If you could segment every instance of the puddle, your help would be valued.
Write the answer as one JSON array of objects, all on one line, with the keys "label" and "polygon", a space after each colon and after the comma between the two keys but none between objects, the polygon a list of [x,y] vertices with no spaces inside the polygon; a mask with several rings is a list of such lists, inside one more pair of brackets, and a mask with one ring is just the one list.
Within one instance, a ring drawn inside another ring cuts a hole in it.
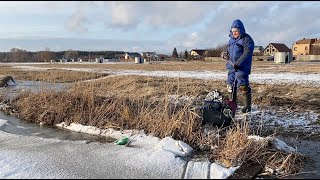
[{"label": "puddle", "polygon": [[7,115],[0,111],[0,119],[8,120],[8,124],[4,126],[0,127],[0,130],[8,133],[26,136],[35,136],[45,138],[50,138],[64,140],[70,140],[72,141],[83,140],[87,141],[87,143],[95,142],[106,143],[114,142],[116,139],[110,137],[106,137],[75,132],[58,128],[59,127],[42,126],[24,121],[21,120],[13,116]]},{"label": "puddle", "polygon": [[14,81],[18,84],[17,85],[11,86],[9,86],[5,88],[1,88],[1,91],[6,94],[5,99],[5,100],[14,98],[22,91],[27,91],[38,92],[42,90],[57,90],[59,91],[66,90],[70,84],[71,83],[49,83],[37,81],[22,81],[16,80]]}]

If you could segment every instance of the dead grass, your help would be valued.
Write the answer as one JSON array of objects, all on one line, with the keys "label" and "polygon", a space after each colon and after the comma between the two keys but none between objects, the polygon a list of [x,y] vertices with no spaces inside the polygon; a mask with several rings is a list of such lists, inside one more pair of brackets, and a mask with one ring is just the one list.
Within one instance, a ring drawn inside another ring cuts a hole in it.
[{"label": "dead grass", "polygon": [[285,108],[291,111],[312,110],[320,114],[320,89],[315,87],[300,86],[284,85],[277,85],[263,84],[265,85],[257,84],[253,84],[253,102],[258,105],[262,107],[269,106],[276,106]]},{"label": "dead grass", "polygon": [[221,139],[220,144],[216,150],[211,154],[210,159],[211,161],[215,161],[227,167],[231,167],[238,166],[246,162],[258,162],[265,170],[270,169],[274,172],[268,174],[273,175],[281,176],[300,172],[302,168],[304,156],[296,153],[289,153],[278,150],[271,145],[272,135],[268,136],[271,138],[266,138],[258,141],[252,138],[247,137],[255,134],[249,124],[249,122],[245,120],[241,122],[236,122],[233,127],[228,130],[225,137]]},{"label": "dead grass", "polygon": [[[156,78],[136,76],[129,77],[113,77],[85,83],[77,83],[66,92],[52,91],[42,91],[38,93],[26,92],[21,93],[18,98],[10,102],[11,112],[19,118],[31,122],[52,125],[63,122],[70,123],[75,122],[84,125],[95,126],[101,128],[114,128],[118,130],[131,129],[136,129],[143,130],[147,133],[162,138],[169,136],[187,143],[197,150],[202,150],[209,147],[212,162],[216,161],[221,163],[228,167],[233,166],[252,161],[260,163],[269,167],[280,168],[290,173],[296,172],[300,168],[296,167],[300,162],[300,157],[284,153],[270,147],[270,145],[267,141],[257,142],[247,138],[252,133],[251,128],[247,123],[237,123],[230,129],[224,132],[214,129],[215,133],[207,135],[203,133],[204,129],[201,125],[201,117],[200,112],[192,108],[201,101],[208,92],[219,87],[223,87],[224,82],[218,81],[207,81],[190,79],[172,78]],[[189,103],[179,104],[175,104],[170,101],[169,95],[188,96],[197,97]],[[218,138],[213,134],[219,133],[223,136]],[[266,94],[270,91],[262,91]]]},{"label": "dead grass", "polygon": [[43,71],[37,71],[25,70],[23,71],[19,69],[8,67],[10,66],[4,66],[6,67],[1,66],[3,67],[0,67],[0,75],[8,75],[13,77],[14,79],[19,80],[41,81],[45,82],[58,83],[66,83],[70,82],[81,81],[90,79],[94,79],[102,77],[109,75],[107,74],[96,73],[90,72],[73,71],[67,70],[55,70],[55,69]]}]

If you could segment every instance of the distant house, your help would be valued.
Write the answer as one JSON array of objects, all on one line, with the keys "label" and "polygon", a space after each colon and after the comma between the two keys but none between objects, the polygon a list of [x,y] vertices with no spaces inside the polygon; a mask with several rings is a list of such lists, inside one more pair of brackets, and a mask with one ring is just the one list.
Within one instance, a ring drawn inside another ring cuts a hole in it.
[{"label": "distant house", "polygon": [[265,55],[269,55],[273,56],[275,52],[291,52],[291,51],[285,44],[279,43],[271,43],[263,50],[263,54]]},{"label": "distant house", "polygon": [[100,63],[113,62],[117,62],[120,60],[116,58],[115,54],[110,54],[105,56],[101,56],[95,60],[97,61],[95,62]]},{"label": "distant house", "polygon": [[317,41],[315,41],[312,45],[312,50],[314,55],[320,55],[320,38],[318,38]]},{"label": "distant house", "polygon": [[158,54],[159,59],[158,60],[162,61],[168,58],[170,58],[170,56],[165,54]]},{"label": "distant house", "polygon": [[155,53],[157,52],[142,52],[141,55],[145,60],[146,61],[156,60],[155,61],[159,60],[159,56]]},{"label": "distant house", "polygon": [[125,60],[131,60],[136,58],[134,57],[141,57],[141,54],[136,52],[130,53],[132,52],[128,52],[126,53],[125,54]]},{"label": "distant house", "polygon": [[94,55],[90,55],[92,56],[82,56],[78,58],[77,59],[78,62],[92,62],[96,61],[96,60],[98,57]]},{"label": "distant house", "polygon": [[68,59],[63,57],[63,58],[60,59],[60,62],[68,62]]},{"label": "distant house", "polygon": [[313,54],[313,49],[312,44],[318,40],[316,39],[308,39],[302,38],[304,39],[299,40],[292,45],[292,48],[293,56],[300,55],[309,55]]},{"label": "distant house", "polygon": [[194,59],[204,59],[204,57],[206,57],[208,53],[208,51],[204,49],[191,49],[190,54],[190,56]]},{"label": "distant house", "polygon": [[254,46],[254,50],[253,53],[262,53],[264,48],[261,46]]},{"label": "distant house", "polygon": [[141,55],[144,59],[145,58],[151,57],[157,54],[155,53],[157,52],[142,52]]},{"label": "distant house", "polygon": [[118,53],[114,54],[114,55],[116,59],[125,59],[125,54],[127,53],[124,52],[122,53]]}]

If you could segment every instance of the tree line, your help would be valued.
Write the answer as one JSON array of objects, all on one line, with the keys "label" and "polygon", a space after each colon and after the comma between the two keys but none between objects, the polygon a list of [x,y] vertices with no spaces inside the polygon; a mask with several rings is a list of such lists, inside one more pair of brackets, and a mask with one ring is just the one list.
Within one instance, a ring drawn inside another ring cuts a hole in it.
[{"label": "tree line", "polygon": [[76,50],[58,51],[57,52],[51,51],[48,48],[43,51],[39,51],[33,52],[22,49],[17,48],[13,48],[8,52],[0,52],[0,62],[50,62],[51,60],[55,61],[59,61],[61,59],[75,59],[75,60],[80,57],[87,57],[102,56],[106,57],[114,55],[120,53],[126,53],[123,51],[80,51]]},{"label": "tree line", "polygon": [[[205,50],[207,50],[207,57],[220,57],[221,52],[227,48],[227,44],[221,44],[223,45],[219,45],[213,48],[209,48]],[[190,53],[187,49],[184,51],[180,51],[179,54],[177,50],[175,46],[172,53],[172,57],[176,58],[178,57],[186,59],[190,59],[191,58]]]}]

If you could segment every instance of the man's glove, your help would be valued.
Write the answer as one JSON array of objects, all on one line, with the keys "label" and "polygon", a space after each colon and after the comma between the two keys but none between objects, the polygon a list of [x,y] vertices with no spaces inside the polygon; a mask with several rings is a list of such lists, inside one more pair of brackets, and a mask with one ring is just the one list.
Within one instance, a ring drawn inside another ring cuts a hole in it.
[{"label": "man's glove", "polygon": [[230,56],[229,58],[229,55],[227,51],[222,51],[220,55],[224,60],[229,60]]},{"label": "man's glove", "polygon": [[235,71],[239,70],[240,67],[236,64],[234,64],[234,67]]}]

